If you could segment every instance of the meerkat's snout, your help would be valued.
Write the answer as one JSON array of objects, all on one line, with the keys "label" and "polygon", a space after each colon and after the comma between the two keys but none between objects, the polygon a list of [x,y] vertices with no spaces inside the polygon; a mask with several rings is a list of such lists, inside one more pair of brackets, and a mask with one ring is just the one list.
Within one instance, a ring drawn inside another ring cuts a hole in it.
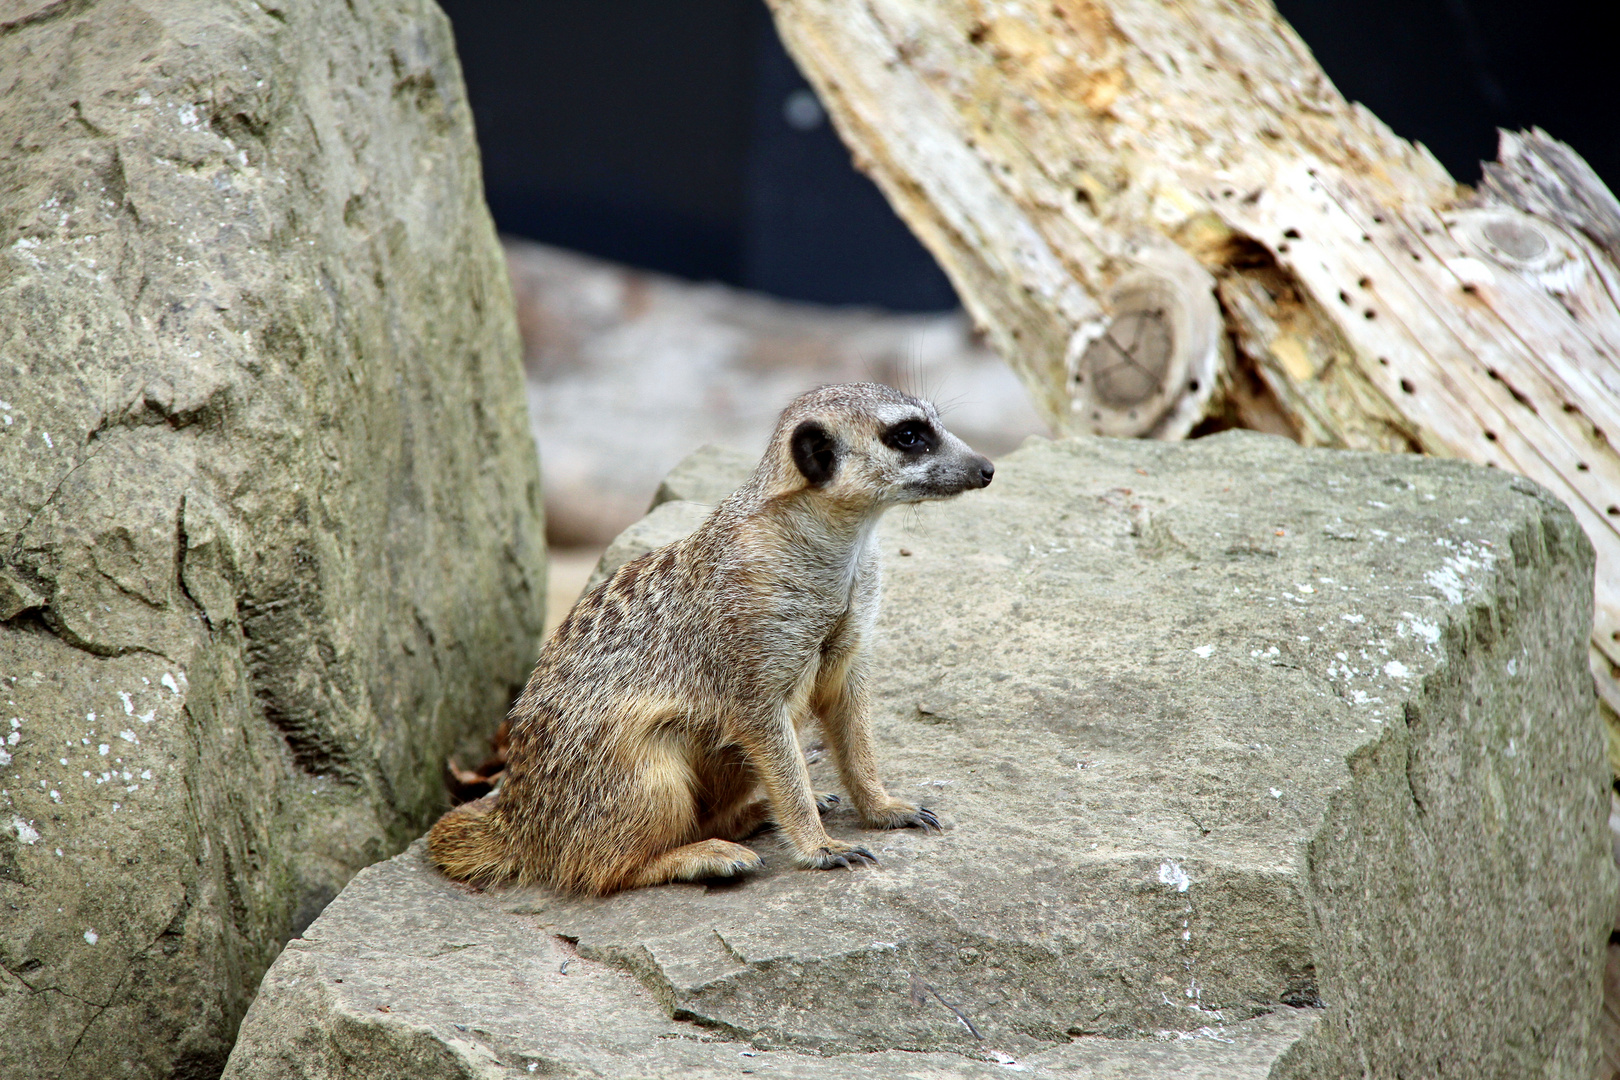
[{"label": "meerkat's snout", "polygon": [[982,489],[989,486],[994,475],[994,465],[987,457],[969,451],[962,463],[960,471],[961,486],[958,490]]},{"label": "meerkat's snout", "polygon": [[890,426],[880,437],[881,445],[895,452],[898,483],[894,485],[895,502],[912,502],[948,498],[969,490],[987,488],[994,475],[994,465],[988,458],[975,452],[959,438],[943,427],[931,404],[910,398],[907,402],[918,414]]}]

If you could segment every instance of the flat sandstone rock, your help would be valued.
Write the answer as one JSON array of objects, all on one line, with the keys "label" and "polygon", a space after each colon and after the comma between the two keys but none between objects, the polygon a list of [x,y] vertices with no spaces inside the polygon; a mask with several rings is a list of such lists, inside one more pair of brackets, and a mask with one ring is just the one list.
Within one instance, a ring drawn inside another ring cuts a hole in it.
[{"label": "flat sandstone rock", "polygon": [[[375,1076],[992,1076],[1018,1065],[1035,1075],[1244,1077],[1322,1075],[1590,1075],[1614,882],[1605,828],[1606,772],[1585,650],[1591,607],[1592,551],[1566,509],[1525,480],[1451,461],[1303,450],[1271,437],[1234,433],[1182,445],[1085,439],[1031,442],[1003,461],[988,491],[888,516],[881,534],[888,581],[875,652],[875,729],[890,790],[934,807],[950,825],[944,833],[863,833],[848,812],[830,817],[831,832],[871,844],[883,866],[851,872],[795,871],[769,834],[755,840],[767,870],[742,882],[665,886],[585,902],[518,888],[476,893],[445,881],[413,850],[363,872],[267,975],[226,1074],[234,1078]],[[740,480],[741,461],[711,453],[714,477],[672,476],[659,506],[604,557],[611,564],[683,533],[702,513],[679,497]],[[837,790],[830,761],[814,762],[818,788]]]}]

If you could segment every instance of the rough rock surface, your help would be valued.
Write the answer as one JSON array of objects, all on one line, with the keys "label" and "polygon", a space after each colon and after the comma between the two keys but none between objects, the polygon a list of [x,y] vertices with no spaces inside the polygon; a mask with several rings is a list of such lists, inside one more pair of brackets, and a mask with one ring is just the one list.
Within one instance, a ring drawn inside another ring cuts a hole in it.
[{"label": "rough rock surface", "polygon": [[[885,519],[886,599],[875,649],[875,729],[890,789],[933,805],[951,826],[944,834],[863,833],[847,813],[829,819],[834,835],[863,837],[884,859],[881,868],[824,874],[792,870],[768,835],[758,839],[767,870],[740,883],[673,885],[584,902],[514,888],[479,894],[445,882],[412,851],[364,872],[269,972],[228,1067],[231,1078],[375,1076],[628,1075],[989,1076],[1012,1060],[1035,1072],[1111,1076],[1589,1076],[1596,1061],[1601,964],[1614,902],[1603,747],[1584,650],[1590,615],[1591,548],[1565,509],[1525,480],[1456,462],[1300,449],[1277,438],[1234,433],[1186,444],[1035,440],[1002,461],[989,490]],[[604,556],[611,563],[681,534],[702,515],[699,502],[663,503]],[[711,450],[669,479],[664,496],[711,495],[737,480],[745,460]],[[829,761],[819,760],[817,784],[836,789]]]},{"label": "rough rock surface", "polygon": [[506,247],[525,350],[532,420],[545,466],[548,530],[554,544],[602,546],[639,517],[661,477],[696,446],[712,441],[761,450],[782,407],[812,385],[866,379],[919,390],[945,406],[952,430],[989,455],[1012,450],[1028,435],[1048,432],[1013,371],[975,336],[962,312],[918,315],[787,302],[714,283],[696,284],[509,237]]},{"label": "rough rock surface", "polygon": [[447,22],[430,0],[22,1],[0,5],[0,538],[0,1073],[4,1078],[217,1076],[264,968],[358,869],[404,847],[441,806],[444,752],[498,718],[531,663],[543,609],[543,542],[536,463],[524,413],[519,346],[500,249],[482,200],[472,128]]}]

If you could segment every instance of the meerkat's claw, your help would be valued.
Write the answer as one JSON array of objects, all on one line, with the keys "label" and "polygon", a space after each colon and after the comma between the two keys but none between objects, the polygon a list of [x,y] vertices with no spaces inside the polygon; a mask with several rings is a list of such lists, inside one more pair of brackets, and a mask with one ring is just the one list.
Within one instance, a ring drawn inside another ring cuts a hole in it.
[{"label": "meerkat's claw", "polygon": [[835,809],[841,804],[841,798],[835,793],[820,793],[815,796],[815,800],[818,813],[823,816]]},{"label": "meerkat's claw", "polygon": [[744,848],[745,854],[733,859],[729,863],[729,871],[720,876],[732,876],[760,871],[764,866],[763,859],[754,851]]},{"label": "meerkat's claw", "polygon": [[803,862],[808,868],[828,870],[837,867],[853,869],[864,862],[876,865],[880,860],[868,850],[861,847],[841,847],[822,846]]},{"label": "meerkat's claw", "polygon": [[881,809],[863,815],[865,827],[876,829],[919,828],[925,831],[943,831],[943,827],[936,814],[928,808],[899,800],[893,800]]}]

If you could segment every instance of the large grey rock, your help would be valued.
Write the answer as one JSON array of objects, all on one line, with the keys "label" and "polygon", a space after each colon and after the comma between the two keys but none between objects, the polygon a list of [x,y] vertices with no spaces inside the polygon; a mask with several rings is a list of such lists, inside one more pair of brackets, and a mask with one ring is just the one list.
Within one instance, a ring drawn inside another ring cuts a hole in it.
[{"label": "large grey rock", "polygon": [[[1187,444],[1036,440],[1002,461],[990,490],[887,518],[882,534],[889,576],[875,655],[875,722],[890,789],[933,805],[952,826],[942,835],[861,832],[848,814],[831,818],[834,835],[865,837],[884,865],[852,873],[795,872],[766,836],[766,872],[736,884],[666,886],[583,902],[515,888],[478,894],[445,882],[412,851],[363,874],[268,973],[227,1071],[232,1078],[357,1076],[361,1059],[391,1076],[609,1075],[986,1076],[1013,1060],[1038,1074],[1260,1076],[1589,1076],[1594,1065],[1603,951],[1615,902],[1602,742],[1585,654],[1593,554],[1568,511],[1525,480],[1451,461],[1298,449],[1280,439],[1235,433]],[[609,563],[681,534],[702,514],[699,502],[663,503],[604,556]],[[741,462],[711,452],[714,476],[672,475],[665,497],[721,490]],[[818,785],[836,787],[829,761],[815,762]]]},{"label": "large grey rock", "polygon": [[447,22],[429,0],[18,3],[0,5],[0,568],[0,1077],[206,1077],[221,1070],[240,1018],[267,964],[357,869],[402,848],[442,807],[441,760],[456,741],[495,722],[532,660],[542,612],[543,552],[537,469],[526,423],[517,337],[502,256],[482,200],[472,128]]}]

